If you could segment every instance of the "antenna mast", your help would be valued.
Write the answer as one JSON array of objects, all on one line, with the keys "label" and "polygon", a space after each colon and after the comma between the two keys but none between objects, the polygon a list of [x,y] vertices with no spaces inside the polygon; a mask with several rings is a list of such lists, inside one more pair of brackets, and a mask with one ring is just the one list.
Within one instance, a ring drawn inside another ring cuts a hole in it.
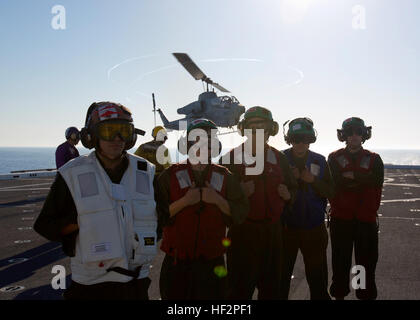
[{"label": "antenna mast", "polygon": [[154,93],[152,93],[153,105],[154,121],[154,127],[156,127],[156,107]]}]

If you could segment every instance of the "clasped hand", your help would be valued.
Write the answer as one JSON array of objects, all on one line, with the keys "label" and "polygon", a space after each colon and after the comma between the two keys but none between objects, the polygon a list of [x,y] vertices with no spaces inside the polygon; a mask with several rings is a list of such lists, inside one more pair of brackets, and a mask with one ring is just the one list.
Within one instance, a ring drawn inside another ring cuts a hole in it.
[{"label": "clasped hand", "polygon": [[300,172],[298,168],[294,167],[292,167],[292,171],[294,176],[296,179],[300,179],[305,182],[308,183],[313,183],[315,179],[315,177],[306,166],[302,172]]},{"label": "clasped hand", "polygon": [[[188,205],[192,205],[197,204],[201,200],[206,203],[211,204],[217,204],[220,198],[220,196],[212,186],[206,181],[206,183],[205,181],[206,187],[200,188],[196,187],[195,183],[192,183],[191,187],[190,188],[185,195],[185,200],[187,204]],[[201,193],[200,191],[201,188]]]}]

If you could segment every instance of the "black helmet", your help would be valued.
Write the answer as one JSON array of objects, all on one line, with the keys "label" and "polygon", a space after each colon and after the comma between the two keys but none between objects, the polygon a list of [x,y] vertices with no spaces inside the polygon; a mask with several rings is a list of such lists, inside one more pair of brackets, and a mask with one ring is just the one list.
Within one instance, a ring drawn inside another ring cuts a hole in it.
[{"label": "black helmet", "polygon": [[66,129],[65,133],[65,137],[68,141],[68,139],[76,140],[80,140],[80,134],[79,130],[75,127],[70,127]]},{"label": "black helmet", "polygon": [[369,139],[371,138],[371,132],[372,128],[371,126],[367,127],[362,119],[357,117],[351,117],[343,121],[341,129],[337,129],[337,136],[339,141],[342,142],[346,141],[348,137],[352,134],[353,130],[357,130],[360,131],[360,135],[362,136],[362,142],[364,142]]}]

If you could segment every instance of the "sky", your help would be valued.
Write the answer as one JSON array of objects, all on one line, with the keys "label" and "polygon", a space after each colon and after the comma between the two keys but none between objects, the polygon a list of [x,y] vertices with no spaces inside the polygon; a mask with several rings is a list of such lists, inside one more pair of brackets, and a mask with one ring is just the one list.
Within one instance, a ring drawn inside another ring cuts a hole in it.
[{"label": "sky", "polygon": [[[201,82],[194,80],[176,61],[171,52],[186,52],[208,76],[229,90],[247,108],[258,105],[269,108],[281,128],[285,121],[298,117],[310,117],[314,122],[319,137],[311,149],[329,151],[343,146],[336,138],[336,131],[347,117],[357,116],[373,127],[373,136],[364,146],[374,149],[419,149],[420,89],[420,23],[418,16],[420,1],[414,0],[222,0],[203,1],[189,0],[120,1],[44,0],[1,0],[0,5],[0,95],[1,101],[0,146],[56,146],[64,141],[64,130],[70,126],[83,127],[88,106],[95,101],[115,101],[123,104],[132,110],[136,127],[147,130],[146,137],[138,137],[138,144],[148,141],[154,124],[151,94],[155,93],[157,103],[169,120],[180,119],[177,109],[197,99],[203,88]],[[286,148],[281,129],[280,133],[270,139],[270,144],[281,149]],[[236,132],[223,137],[225,146],[237,144],[240,139]],[[173,131],[168,142],[169,147],[176,145],[178,134]],[[65,8],[65,19],[57,20],[64,13],[52,10],[57,4]],[[157,115],[157,125],[162,123]]]}]

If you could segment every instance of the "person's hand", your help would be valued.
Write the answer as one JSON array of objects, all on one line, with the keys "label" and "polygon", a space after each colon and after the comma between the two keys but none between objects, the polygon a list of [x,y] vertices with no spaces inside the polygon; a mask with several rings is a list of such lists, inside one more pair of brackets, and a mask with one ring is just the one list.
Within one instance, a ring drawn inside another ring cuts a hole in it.
[{"label": "person's hand", "polygon": [[200,200],[200,189],[195,187],[195,183],[193,182],[190,188],[184,196],[186,206],[190,206],[195,204],[199,202]]},{"label": "person's hand", "polygon": [[293,166],[292,168],[291,166],[292,172],[296,180],[298,180],[301,176],[301,175],[298,168]]},{"label": "person's hand", "polygon": [[253,180],[251,180],[247,182],[241,182],[240,184],[244,193],[247,197],[249,197],[254,193],[255,189],[255,184]]},{"label": "person's hand", "polygon": [[315,176],[305,167],[301,174],[301,178],[304,182],[309,183],[313,183],[315,179]]},{"label": "person's hand", "polygon": [[279,184],[277,188],[277,191],[279,195],[282,199],[286,201],[290,200],[291,196],[290,192],[288,190],[287,186],[283,184]]},{"label": "person's hand", "polygon": [[349,172],[345,172],[341,175],[345,178],[352,179],[354,179],[354,172],[352,171],[347,171]]},{"label": "person's hand", "polygon": [[61,234],[64,235],[68,235],[79,230],[79,228],[78,224],[70,224],[66,225],[61,231]]},{"label": "person's hand", "polygon": [[206,181],[206,187],[202,188],[202,201],[206,203],[213,204],[217,204],[220,199],[220,196],[212,186]]}]

